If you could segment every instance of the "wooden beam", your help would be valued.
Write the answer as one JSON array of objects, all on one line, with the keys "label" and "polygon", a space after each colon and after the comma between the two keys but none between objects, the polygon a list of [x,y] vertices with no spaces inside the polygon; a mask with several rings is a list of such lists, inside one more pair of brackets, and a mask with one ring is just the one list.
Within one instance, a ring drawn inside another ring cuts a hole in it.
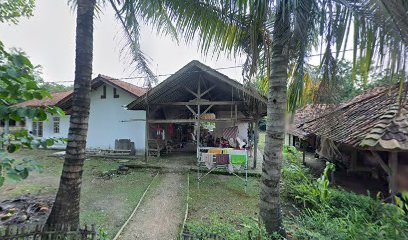
[{"label": "wooden beam", "polygon": [[393,204],[394,202],[394,196],[397,192],[398,190],[397,181],[396,176],[397,178],[398,164],[398,153],[396,152],[389,152],[388,155],[388,165],[390,169],[389,180],[389,189],[392,199]]},{"label": "wooden beam", "polygon": [[[197,119],[158,119],[154,120],[148,120],[148,123],[196,123],[197,121]],[[232,122],[236,119],[232,118],[220,118],[218,119],[206,119],[205,122],[226,122],[224,121],[231,122]],[[250,122],[254,120],[250,118],[241,118],[243,119],[238,119],[238,122]]]},{"label": "wooden beam", "polygon": [[208,112],[214,105],[212,105],[208,106],[205,110],[205,111],[202,112],[200,116],[201,119],[201,115],[202,115]]},{"label": "wooden beam", "polygon": [[197,114],[189,105],[185,105],[190,111],[191,112],[192,112],[194,116],[197,116]]},{"label": "wooden beam", "polygon": [[236,103],[235,106],[235,110],[234,108],[235,114],[235,119],[237,122],[238,118],[238,107]]},{"label": "wooden beam", "polygon": [[150,104],[153,105],[167,105],[171,106],[178,105],[215,105],[233,105],[238,104],[243,102],[239,101],[205,101],[199,100],[201,101],[195,100],[187,102],[174,102],[164,103],[160,103]]},{"label": "wooden beam", "polygon": [[201,125],[200,121],[201,115],[201,111],[200,107],[201,107],[200,103],[201,97],[201,74],[199,77],[198,85],[197,96],[198,96],[197,103],[198,101],[197,108],[197,140],[196,153],[197,159],[199,158],[199,154],[200,140],[200,131]]},{"label": "wooden beam", "polygon": [[306,147],[306,141],[305,141],[301,139],[300,138],[300,143],[302,147],[303,152],[302,155],[302,164],[305,165],[306,165],[305,159]]},{"label": "wooden beam", "polygon": [[199,97],[199,95],[190,89],[188,87],[184,86],[184,89],[196,97]]},{"label": "wooden beam", "polygon": [[379,154],[377,152],[371,151],[372,154],[374,159],[376,160],[387,174],[389,176],[391,174],[391,170],[383,160]]},{"label": "wooden beam", "polygon": [[258,143],[258,120],[255,120],[254,123],[254,161],[253,168],[256,169],[257,165],[257,159]]},{"label": "wooden beam", "polygon": [[147,162],[148,156],[148,146],[149,130],[150,130],[149,125],[149,105],[147,105],[146,115],[145,132],[145,162]]},{"label": "wooden beam", "polygon": [[202,97],[216,87],[214,86],[211,87],[202,93],[201,93],[199,97],[201,98]]}]

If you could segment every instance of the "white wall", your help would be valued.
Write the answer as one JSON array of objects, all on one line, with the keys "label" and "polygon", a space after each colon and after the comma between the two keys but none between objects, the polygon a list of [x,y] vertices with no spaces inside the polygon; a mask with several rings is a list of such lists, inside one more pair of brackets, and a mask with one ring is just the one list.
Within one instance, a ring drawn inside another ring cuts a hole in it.
[{"label": "white wall", "polygon": [[[48,120],[43,121],[43,139],[48,138],[67,138],[68,134],[70,116],[68,115],[67,115],[63,117],[58,115],[47,114]],[[53,117],[60,117],[60,132],[58,133],[54,133],[53,128]],[[26,118],[26,128],[30,133],[32,130],[32,119],[30,119]],[[66,144],[64,143],[57,143],[51,148],[64,148]]]},{"label": "white wall", "polygon": [[145,111],[139,111],[127,110],[123,107],[136,99],[134,96],[120,89],[117,89],[117,94],[119,94],[119,98],[113,98],[113,87],[106,85],[106,98],[101,100],[101,96],[103,93],[103,85],[97,89],[92,91],[88,134],[87,143],[87,148],[91,148],[114,149],[115,145],[115,139],[131,139],[134,143],[138,155],[145,149],[145,121],[128,121],[132,119],[145,119]]}]

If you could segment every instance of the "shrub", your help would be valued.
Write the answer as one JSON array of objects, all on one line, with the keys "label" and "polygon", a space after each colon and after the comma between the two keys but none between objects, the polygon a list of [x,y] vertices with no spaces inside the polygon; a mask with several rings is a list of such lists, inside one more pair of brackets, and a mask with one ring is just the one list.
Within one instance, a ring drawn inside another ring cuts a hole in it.
[{"label": "shrub", "polygon": [[329,172],[334,170],[334,166],[328,163],[321,177],[316,180],[300,163],[297,158],[298,154],[297,150],[293,148],[285,148],[284,153],[284,163],[282,173],[284,195],[290,201],[292,201],[299,206],[304,208],[299,211],[299,215],[290,217],[286,224],[289,232],[294,239],[408,239],[408,218],[402,209],[397,206],[381,202],[381,201],[370,197],[349,192],[339,188],[330,187],[328,178]]}]

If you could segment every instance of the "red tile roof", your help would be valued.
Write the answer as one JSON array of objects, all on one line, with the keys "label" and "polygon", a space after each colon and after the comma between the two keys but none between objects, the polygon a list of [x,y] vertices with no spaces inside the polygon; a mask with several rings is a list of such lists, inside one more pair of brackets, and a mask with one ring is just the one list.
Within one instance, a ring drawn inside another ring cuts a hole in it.
[{"label": "red tile roof", "polygon": [[62,100],[68,96],[72,93],[72,89],[71,91],[51,93],[52,98],[46,97],[45,98],[41,100],[37,99],[34,99],[16,104],[13,106],[20,107],[31,107],[50,106],[54,106],[56,105]]},{"label": "red tile roof", "polygon": [[[70,104],[72,104],[72,95],[73,91],[63,92],[51,93],[52,98],[47,98],[40,100],[35,99],[23,102],[15,105],[15,106],[20,107],[26,107],[31,106],[29,107],[52,106],[58,106],[62,108],[67,112],[70,108]],[[126,82],[104,75],[99,74],[97,78],[92,81],[92,86],[99,86],[104,82],[113,86],[121,89],[137,97],[139,97],[146,93],[147,89],[139,87],[130,83]]]},{"label": "red tile roof", "polygon": [[113,85],[118,87],[130,93],[135,96],[139,97],[146,93],[147,89],[139,87],[130,83],[117,79],[104,75],[100,74],[98,76],[95,80],[99,80],[97,79],[100,78],[100,79],[108,82]]}]

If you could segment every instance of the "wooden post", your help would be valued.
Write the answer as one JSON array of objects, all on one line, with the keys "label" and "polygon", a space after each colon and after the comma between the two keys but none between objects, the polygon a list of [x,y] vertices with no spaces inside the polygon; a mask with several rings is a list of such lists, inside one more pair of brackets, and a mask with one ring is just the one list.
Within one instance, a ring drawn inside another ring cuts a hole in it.
[{"label": "wooden post", "polygon": [[146,112],[145,130],[145,162],[147,162],[148,156],[148,146],[149,132],[150,128],[149,127],[149,105],[147,105]]},{"label": "wooden post", "polygon": [[302,164],[305,165],[306,165],[305,159],[306,145],[306,141],[302,140],[300,140],[300,144],[302,145],[303,154],[302,155]]},{"label": "wooden post", "polygon": [[398,153],[396,152],[389,152],[388,157],[388,165],[390,170],[389,179],[389,189],[391,196],[393,204],[394,202],[394,196],[397,192],[398,191],[397,187],[396,176],[398,168]]},{"label": "wooden post", "polygon": [[197,98],[198,102],[197,107],[197,118],[196,122],[197,128],[197,158],[199,157],[199,153],[200,139],[200,127],[201,111],[200,107],[201,107],[200,103],[201,95],[201,78],[199,77],[198,83]]},{"label": "wooden post", "polygon": [[257,158],[258,142],[258,119],[257,117],[254,123],[254,158],[253,169],[256,169],[257,165]]}]

